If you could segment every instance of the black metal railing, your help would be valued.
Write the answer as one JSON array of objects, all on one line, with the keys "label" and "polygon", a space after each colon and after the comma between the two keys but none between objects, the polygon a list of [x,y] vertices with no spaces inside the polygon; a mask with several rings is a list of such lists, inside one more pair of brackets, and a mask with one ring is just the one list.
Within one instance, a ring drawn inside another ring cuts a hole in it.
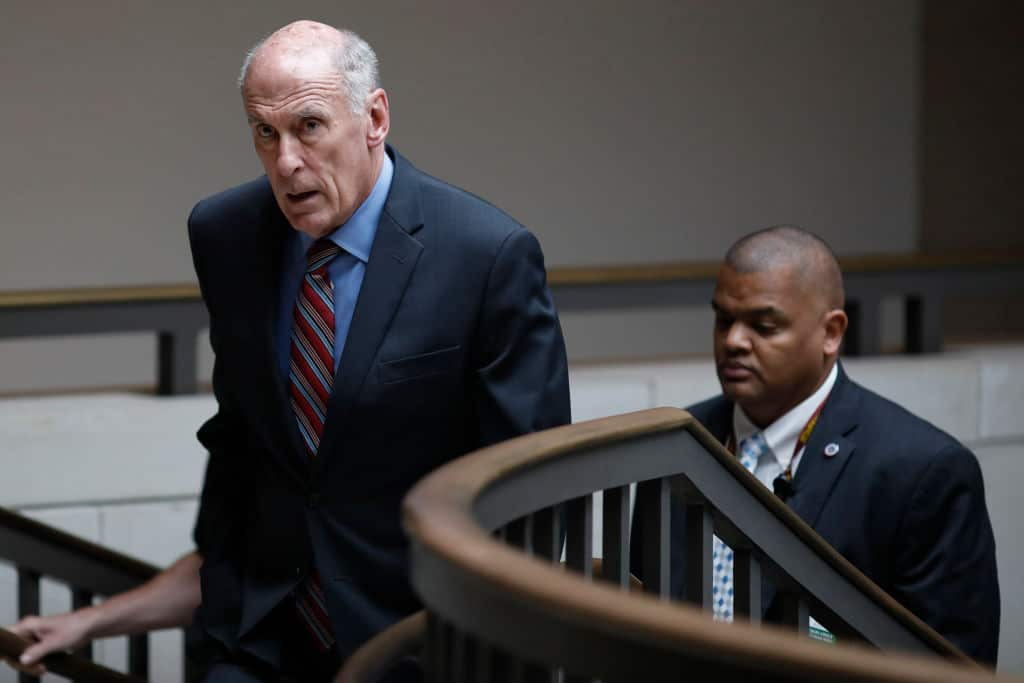
[{"label": "black metal railing", "polygon": [[[0,561],[13,565],[17,572],[17,608],[19,616],[40,613],[40,584],[43,577],[68,585],[72,595],[70,610],[91,605],[95,597],[107,597],[135,588],[155,576],[160,571],[157,567],[103,547],[25,517],[0,507]],[[75,679],[103,681],[144,680],[149,677],[149,634],[141,634],[128,637],[128,678],[102,667],[85,665],[93,659],[92,646],[87,644],[73,656],[55,655],[47,659],[47,667],[58,673],[65,671],[76,672]],[[14,634],[2,630],[0,648],[5,656],[19,655],[23,644]],[[19,674],[22,683],[39,680],[27,674]]]}]

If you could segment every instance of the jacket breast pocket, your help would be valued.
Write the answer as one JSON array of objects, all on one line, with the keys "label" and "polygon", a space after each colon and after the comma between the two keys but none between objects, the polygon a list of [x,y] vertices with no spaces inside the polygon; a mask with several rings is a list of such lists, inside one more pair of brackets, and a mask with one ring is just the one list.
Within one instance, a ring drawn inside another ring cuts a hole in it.
[{"label": "jacket breast pocket", "polygon": [[412,380],[445,373],[456,369],[460,366],[461,354],[461,347],[457,345],[430,352],[387,361],[380,362],[377,371],[379,381],[383,384],[390,384]]}]

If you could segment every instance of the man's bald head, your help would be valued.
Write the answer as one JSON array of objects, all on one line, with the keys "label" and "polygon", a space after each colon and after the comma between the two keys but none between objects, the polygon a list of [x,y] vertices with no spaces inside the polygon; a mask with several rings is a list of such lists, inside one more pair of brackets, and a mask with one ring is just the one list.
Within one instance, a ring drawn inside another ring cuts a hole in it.
[{"label": "man's bald head", "polygon": [[817,236],[793,226],[775,226],[746,236],[730,248],[719,272],[712,304],[715,313],[714,346],[717,371],[723,390],[759,428],[765,428],[808,397],[824,382],[837,359],[848,321],[843,308],[844,298],[841,272],[831,249]]},{"label": "man's bald head", "polygon": [[284,26],[260,41],[249,50],[243,62],[238,83],[243,92],[251,72],[272,65],[280,67],[306,59],[322,59],[326,57],[337,72],[340,86],[353,112],[358,114],[363,110],[369,93],[380,87],[377,56],[369,44],[355,33],[314,21],[300,20]]},{"label": "man's bald head", "polygon": [[840,266],[833,251],[819,236],[796,226],[780,225],[760,230],[742,238],[729,249],[725,257],[725,265],[742,274],[757,273],[791,267],[799,276],[800,283],[806,292],[820,294],[827,309],[841,309],[846,301]]},{"label": "man's bald head", "polygon": [[385,140],[391,123],[387,93],[377,85],[376,57],[367,43],[354,34],[312,21],[297,21],[278,30],[256,45],[247,56],[240,76],[242,100],[255,148],[279,206],[292,227],[317,240],[326,236],[346,222],[371,193],[386,160]]}]

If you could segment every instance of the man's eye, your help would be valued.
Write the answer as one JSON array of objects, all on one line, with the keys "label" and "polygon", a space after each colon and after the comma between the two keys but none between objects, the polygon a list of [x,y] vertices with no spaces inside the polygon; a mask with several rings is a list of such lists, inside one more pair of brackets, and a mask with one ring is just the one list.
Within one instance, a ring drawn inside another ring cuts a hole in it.
[{"label": "man's eye", "polygon": [[775,332],[777,328],[773,323],[767,322],[757,322],[753,324],[753,328],[758,334],[765,335],[771,334]]},{"label": "man's eye", "polygon": [[305,132],[313,132],[319,129],[320,125],[320,121],[310,119],[303,122]]},{"label": "man's eye", "polygon": [[260,124],[255,127],[255,131],[257,135],[261,138],[268,138],[273,136],[274,131],[272,127],[266,124]]}]

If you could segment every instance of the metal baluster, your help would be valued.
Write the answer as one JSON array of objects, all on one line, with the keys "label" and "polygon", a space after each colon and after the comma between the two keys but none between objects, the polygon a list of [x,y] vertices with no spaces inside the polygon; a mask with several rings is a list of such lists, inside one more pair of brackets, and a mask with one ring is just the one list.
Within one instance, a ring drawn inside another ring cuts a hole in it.
[{"label": "metal baluster", "polygon": [[491,658],[491,671],[493,680],[497,683],[522,683],[522,661],[510,654],[494,648]]},{"label": "metal baluster", "polygon": [[[32,614],[38,614],[40,610],[40,573],[18,567],[18,616],[22,617]],[[38,683],[39,678],[28,674],[19,672],[18,677],[19,683]]]},{"label": "metal baluster", "polygon": [[670,489],[667,477],[638,483],[637,489],[638,513],[643,534],[643,547],[641,551],[645,592],[656,594],[664,599],[668,599],[670,582]]},{"label": "metal baluster", "polygon": [[452,648],[452,656],[451,660],[450,679],[451,683],[468,683],[472,681],[470,674],[470,670],[467,666],[467,658],[468,636],[460,630],[453,627],[451,632]]},{"label": "metal baluster", "polygon": [[686,576],[685,599],[697,606],[701,606],[710,611],[712,607],[713,561],[713,522],[710,510],[705,504],[689,504],[686,510]]},{"label": "metal baluster", "polygon": [[528,554],[532,554],[532,515],[528,515],[511,522],[506,526],[506,541],[511,545],[521,548]]},{"label": "metal baluster", "polygon": [[[72,610],[78,610],[93,605],[94,594],[90,591],[79,588],[72,587]],[[90,641],[74,651],[75,654],[91,661],[93,660],[94,655],[92,642]]]},{"label": "metal baluster", "polygon": [[800,635],[808,636],[809,632],[809,610],[807,601],[799,594],[791,592],[780,592],[775,599],[779,601],[782,624],[793,629]]},{"label": "metal baluster", "polygon": [[435,615],[428,610],[426,616],[426,624],[425,639],[423,651],[423,658],[421,664],[424,674],[424,680],[428,683],[438,683],[437,670],[439,657],[437,655],[437,644],[438,636],[437,619]]},{"label": "metal baluster", "polygon": [[629,588],[629,486],[623,486],[605,490],[603,494],[603,565],[602,578],[617,584],[624,589]]},{"label": "metal baluster", "polygon": [[509,683],[526,683],[526,668],[524,660],[514,655],[508,655],[506,661],[508,665],[507,670],[507,677],[505,680]]},{"label": "metal baluster", "polygon": [[143,679],[149,679],[148,634],[139,634],[141,635],[130,636],[128,640],[128,668],[130,673]]},{"label": "metal baluster", "polygon": [[592,576],[593,537],[592,510],[593,498],[591,494],[573,500],[568,503],[567,539],[566,562],[570,568],[583,574],[588,581]]},{"label": "metal baluster", "polygon": [[747,617],[752,624],[760,624],[762,615],[761,594],[761,569],[760,564],[750,549],[734,549],[734,615]]},{"label": "metal baluster", "polygon": [[934,353],[942,350],[942,308],[943,300],[942,295],[932,291],[927,296],[919,294],[907,296],[905,303],[905,353]]},{"label": "metal baluster", "polygon": [[525,663],[523,669],[523,680],[527,683],[557,683],[558,679],[558,673],[557,669],[547,667],[539,664]]},{"label": "metal baluster", "polygon": [[561,525],[562,521],[561,506],[552,506],[536,512],[532,515],[532,544],[534,552],[537,556],[556,564],[560,561],[562,548]]},{"label": "metal baluster", "polygon": [[491,683],[495,678],[493,670],[493,650],[489,643],[482,641],[477,641],[476,650],[476,660],[475,677],[472,679],[477,683]]},{"label": "metal baluster", "polygon": [[428,612],[427,635],[427,645],[426,649],[427,661],[426,673],[428,681],[435,683],[449,683],[450,671],[451,629],[438,615]]}]

